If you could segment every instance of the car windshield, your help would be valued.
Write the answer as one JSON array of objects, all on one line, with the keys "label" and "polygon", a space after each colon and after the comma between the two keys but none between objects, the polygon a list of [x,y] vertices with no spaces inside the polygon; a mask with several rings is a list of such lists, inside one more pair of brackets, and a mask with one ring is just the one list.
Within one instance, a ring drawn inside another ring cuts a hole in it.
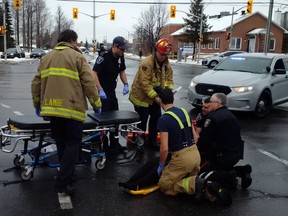
[{"label": "car windshield", "polygon": [[12,53],[17,52],[17,49],[15,48],[9,48],[5,51],[8,53]]},{"label": "car windshield", "polygon": [[227,70],[231,71],[257,73],[261,74],[263,73],[267,73],[267,71],[266,67],[271,65],[272,60],[268,58],[254,57],[231,56],[218,64],[214,69],[215,70]]},{"label": "car windshield", "polygon": [[33,52],[42,52],[42,49],[33,49],[32,53]]}]

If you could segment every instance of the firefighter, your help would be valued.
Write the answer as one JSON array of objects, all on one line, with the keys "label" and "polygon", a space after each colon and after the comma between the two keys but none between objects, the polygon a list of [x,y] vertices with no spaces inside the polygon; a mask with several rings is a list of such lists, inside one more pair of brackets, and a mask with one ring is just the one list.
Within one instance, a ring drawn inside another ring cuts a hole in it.
[{"label": "firefighter", "polygon": [[37,73],[32,82],[32,90],[33,104],[36,110],[36,114],[50,120],[51,128],[51,137],[56,141],[58,156],[60,164],[60,169],[55,180],[55,190],[59,193],[73,194],[75,190],[74,186],[75,178],[73,174],[75,164],[78,162],[80,146],[82,142],[82,137],[83,123],[86,118],[85,111],[88,109],[86,96],[97,114],[101,114],[101,103],[95,83],[93,79],[91,69],[81,52],[77,47],[77,33],[72,30],[64,30],[59,36],[58,43],[54,49],[43,57],[40,61]]},{"label": "firefighter", "polygon": [[157,122],[161,115],[161,108],[156,100],[157,92],[157,87],[162,87],[170,89],[173,89],[173,72],[170,64],[168,59],[168,55],[170,54],[172,49],[172,45],[168,39],[162,38],[157,41],[155,45],[155,52],[143,60],[140,64],[132,85],[130,94],[129,99],[132,103],[136,112],[140,115],[141,123],[139,126],[143,131],[146,131],[146,127],[149,115],[150,116],[148,130],[149,132],[148,139],[145,144],[153,148],[158,147],[156,142],[157,134]]}]

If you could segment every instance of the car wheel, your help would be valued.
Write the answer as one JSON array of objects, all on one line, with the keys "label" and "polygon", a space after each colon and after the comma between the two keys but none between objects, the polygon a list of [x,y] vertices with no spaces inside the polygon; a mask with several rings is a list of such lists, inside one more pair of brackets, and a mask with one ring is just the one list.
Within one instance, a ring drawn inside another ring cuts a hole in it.
[{"label": "car wheel", "polygon": [[218,61],[211,61],[209,65],[209,68],[214,68],[218,63]]},{"label": "car wheel", "polygon": [[271,93],[269,91],[265,90],[260,96],[256,105],[254,113],[256,117],[263,117],[267,115],[270,111],[272,107],[272,102]]}]

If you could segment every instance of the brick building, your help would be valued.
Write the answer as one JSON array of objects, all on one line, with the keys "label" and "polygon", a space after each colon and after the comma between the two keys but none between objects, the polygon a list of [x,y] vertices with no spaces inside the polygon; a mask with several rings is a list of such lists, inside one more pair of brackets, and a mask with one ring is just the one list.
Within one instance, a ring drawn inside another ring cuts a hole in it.
[{"label": "brick building", "polygon": [[[217,53],[222,52],[226,50],[238,50],[250,52],[264,52],[264,45],[266,30],[267,17],[260,12],[256,12],[252,14],[236,15],[233,16],[233,24],[232,21],[232,16],[225,16],[221,18],[217,19],[213,19],[208,20],[208,24],[213,27],[209,31],[208,40],[209,38],[210,43],[204,44],[201,45],[201,54]],[[281,53],[284,34],[288,32],[278,24],[274,22],[271,22],[270,33],[270,43],[268,47],[268,52]],[[185,27],[180,28],[174,32],[173,32],[170,24],[162,28],[163,35],[167,34],[166,36],[171,40],[173,44],[173,49],[171,50],[175,53],[184,45],[179,41],[184,37],[180,34],[183,34]],[[230,33],[230,37],[228,41],[226,38],[228,33]],[[173,30],[178,28],[175,26],[173,26]],[[230,31],[232,25],[233,31]],[[182,27],[179,24],[178,27]],[[228,47],[230,42],[230,48]],[[168,37],[168,32],[170,34]]]}]

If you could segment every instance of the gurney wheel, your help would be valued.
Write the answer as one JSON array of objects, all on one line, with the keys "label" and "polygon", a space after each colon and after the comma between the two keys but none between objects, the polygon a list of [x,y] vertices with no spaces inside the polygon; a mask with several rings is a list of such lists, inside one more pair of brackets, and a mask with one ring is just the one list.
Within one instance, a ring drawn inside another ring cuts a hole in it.
[{"label": "gurney wheel", "polygon": [[95,161],[95,165],[96,169],[100,170],[104,169],[106,161],[106,159],[102,158],[100,159],[99,159]]},{"label": "gurney wheel", "polygon": [[33,176],[33,172],[30,172],[25,169],[21,172],[21,179],[25,181],[26,181],[30,180]]},{"label": "gurney wheel", "polygon": [[15,166],[16,167],[20,167],[24,165],[25,161],[24,157],[20,155],[16,155],[13,161],[13,162]]}]

